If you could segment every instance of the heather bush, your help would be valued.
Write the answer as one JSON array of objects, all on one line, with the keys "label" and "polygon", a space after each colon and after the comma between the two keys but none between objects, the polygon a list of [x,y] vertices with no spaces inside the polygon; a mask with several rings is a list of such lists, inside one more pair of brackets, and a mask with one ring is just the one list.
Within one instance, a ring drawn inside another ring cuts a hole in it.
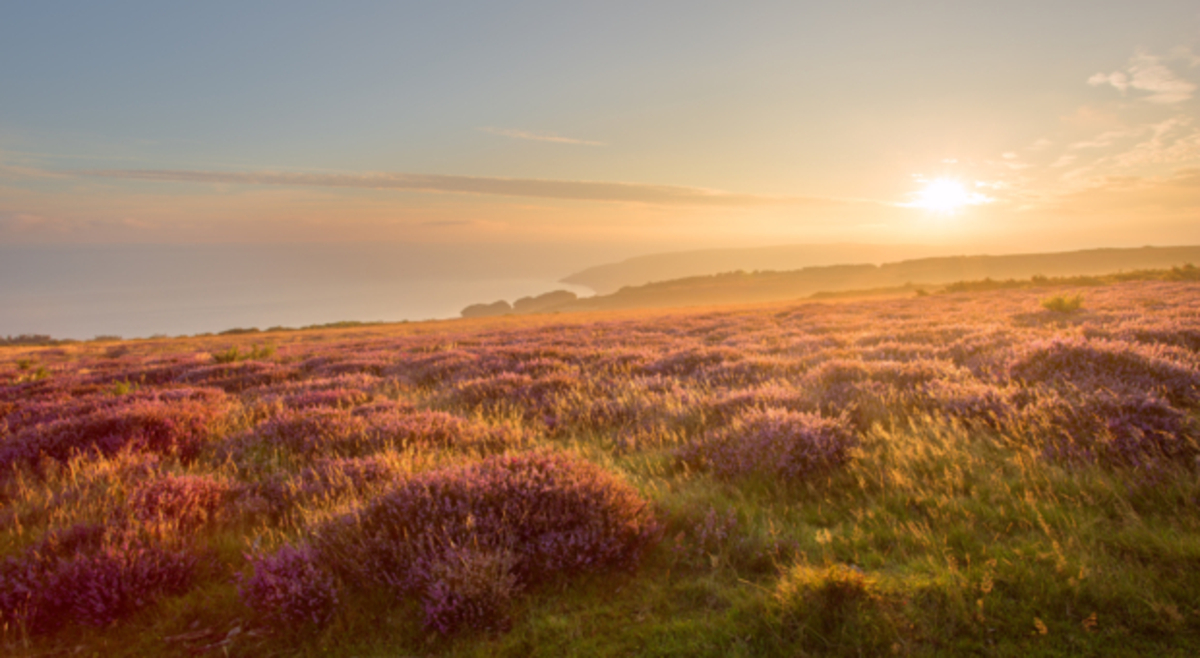
[{"label": "heather bush", "polygon": [[777,382],[772,382],[752,388],[733,389],[719,393],[717,397],[709,401],[705,408],[706,419],[715,424],[726,424],[750,409],[778,408],[796,411],[811,410],[812,406],[810,394],[803,389]]},{"label": "heather bush", "polygon": [[101,548],[96,554],[79,556],[65,562],[45,585],[48,597],[70,600],[69,610],[73,619],[95,626],[105,626],[128,616],[163,596],[182,593],[190,587],[196,566],[196,558],[185,550],[172,551],[126,538]]},{"label": "heather bush", "polygon": [[[468,546],[489,556],[512,556],[511,572],[515,585],[528,586],[565,574],[636,566],[659,532],[647,503],[631,487],[599,467],[564,454],[543,452],[513,456],[495,456],[473,465],[429,472],[413,477],[356,514],[331,521],[316,533],[320,553],[348,582],[381,584],[398,593],[411,593],[436,602],[456,591],[463,597],[470,573],[494,573],[488,559],[475,555],[458,567],[454,551]],[[440,611],[429,622],[441,619]]]},{"label": "heather bush", "polygon": [[813,414],[774,408],[749,411],[734,419],[729,426],[711,432],[680,449],[677,455],[686,463],[709,470],[722,477],[733,477],[761,473],[792,480],[798,480],[822,474],[847,462],[858,442],[843,418],[826,418]]},{"label": "heather bush", "polygon": [[1089,392],[1073,391],[1062,393],[1053,390],[1039,389],[1013,420],[1020,430],[1042,441],[1044,454],[1049,458],[1061,461],[1082,461],[1152,470],[1169,463],[1191,466],[1200,452],[1195,419],[1152,394],[1118,394],[1102,390]]},{"label": "heather bush", "polygon": [[128,529],[84,524],[51,533],[16,557],[8,557],[0,568],[0,620],[20,625],[33,634],[51,632],[70,622],[79,622],[104,627],[154,603],[160,596],[183,593],[191,585],[197,559],[185,549],[171,550],[153,543]]},{"label": "heather bush", "polygon": [[193,460],[210,437],[219,428],[227,410],[225,406],[187,399],[174,400],[132,400],[129,404],[101,409],[86,415],[64,418],[27,428],[0,445],[0,472],[10,472],[15,464],[33,467],[44,457],[63,463],[74,454],[92,452],[109,456],[124,448],[175,456],[185,462]]},{"label": "heather bush", "polygon": [[727,363],[740,361],[746,355],[740,350],[723,346],[703,346],[674,352],[663,356],[656,361],[639,369],[642,374],[681,377],[701,377],[710,369],[722,367]]},{"label": "heather bush", "polygon": [[454,349],[446,351],[435,351],[410,355],[383,370],[384,375],[398,378],[418,386],[448,385],[459,380],[470,378],[478,364],[479,356],[464,350]]},{"label": "heather bush", "polygon": [[950,363],[938,361],[866,361],[846,359],[832,359],[813,368],[804,375],[798,386],[809,400],[808,409],[828,415],[844,415],[857,429],[865,429],[874,423],[884,421],[890,417],[903,415],[912,408],[919,408],[927,402],[926,387],[936,382],[947,383],[970,381],[969,374]]},{"label": "heather bush", "polygon": [[1031,343],[1009,365],[1009,376],[1028,385],[1037,383],[1064,384],[1082,389],[1105,389],[1135,393],[1162,392],[1172,403],[1195,403],[1200,395],[1200,372],[1159,357],[1151,351],[1129,343],[1072,339],[1054,339]]},{"label": "heather bush", "polygon": [[315,407],[304,409],[287,409],[257,425],[248,436],[235,437],[227,447],[236,451],[252,444],[285,449],[305,458],[312,458],[320,455],[360,453],[367,445],[367,421],[344,410],[325,407]]},{"label": "heather bush", "polygon": [[227,406],[228,398],[220,389],[171,386],[164,386],[151,389],[134,389],[122,395],[113,395],[111,389],[101,388],[90,394],[82,393],[78,389],[48,391],[46,395],[21,397],[5,406],[0,406],[0,412],[13,433],[23,429],[65,419],[77,419],[106,410],[111,410],[138,404],[170,404],[180,402],[190,402],[222,407]]},{"label": "heather bush", "polygon": [[454,390],[455,400],[471,408],[478,408],[490,411],[511,409],[520,412],[525,420],[540,420],[552,427],[558,423],[558,417],[562,412],[578,405],[589,398],[590,385],[576,374],[552,374],[534,378],[527,375],[509,372],[503,372],[489,378],[478,378],[459,383]]},{"label": "heather bush", "polygon": [[390,444],[400,448],[415,446],[434,448],[478,448],[488,450],[499,449],[517,444],[523,439],[518,429],[508,426],[492,426],[482,422],[462,418],[449,413],[437,411],[401,411],[392,413],[385,412],[361,414],[367,421],[370,440],[378,444]]},{"label": "heather bush", "polygon": [[299,378],[301,373],[294,366],[262,361],[239,361],[231,363],[215,363],[210,365],[194,367],[178,375],[176,381],[193,384],[202,384],[222,389],[229,393],[238,393],[251,388],[277,384]]},{"label": "heather bush", "polygon": [[998,429],[1016,413],[1008,392],[1004,389],[974,381],[960,382],[934,381],[923,387],[924,401],[919,405],[930,412],[947,416],[970,422],[977,422]]},{"label": "heather bush", "polygon": [[428,567],[428,584],[422,596],[425,626],[447,636],[461,629],[505,631],[512,625],[508,609],[520,588],[513,570],[517,561],[510,550],[482,550],[471,547],[446,547]]},{"label": "heather bush", "polygon": [[129,498],[129,507],[135,518],[145,521],[168,520],[181,529],[194,529],[215,520],[230,492],[229,485],[212,477],[199,475],[169,475],[141,483],[135,488]]},{"label": "heather bush", "polygon": [[239,592],[243,602],[260,615],[271,626],[280,629],[298,625],[322,626],[328,623],[336,612],[339,603],[337,583],[333,576],[321,568],[310,547],[295,548],[285,545],[273,554],[259,554],[246,556],[254,573],[248,578],[241,579]]},{"label": "heather bush", "polygon": [[1127,335],[1129,339],[1142,343],[1170,345],[1182,347],[1195,352],[1200,352],[1200,329],[1187,327],[1181,323],[1153,326],[1139,326],[1128,329],[1122,332]]}]

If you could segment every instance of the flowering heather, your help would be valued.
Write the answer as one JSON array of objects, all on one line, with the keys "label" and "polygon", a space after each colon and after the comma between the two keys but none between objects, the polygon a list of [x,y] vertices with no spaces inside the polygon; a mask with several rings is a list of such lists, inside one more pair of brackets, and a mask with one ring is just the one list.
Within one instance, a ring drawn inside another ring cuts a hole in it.
[{"label": "flowering heather", "polygon": [[1175,403],[1194,403],[1200,400],[1200,373],[1161,357],[1150,350],[1126,343],[1064,339],[1055,339],[1044,342],[1036,342],[1027,347],[1010,366],[1010,376],[1024,383],[1063,383],[1082,388],[1098,388],[1162,393]]},{"label": "flowering heather", "polygon": [[114,395],[111,389],[102,389],[97,392],[82,394],[76,391],[55,390],[43,396],[35,395],[26,396],[0,407],[4,419],[12,432],[28,427],[45,424],[58,420],[93,414],[99,411],[123,407],[137,402],[158,403],[171,403],[181,401],[190,401],[220,406],[228,402],[228,398],[223,391],[213,388],[201,388],[171,385],[158,388],[136,390],[122,395]]},{"label": "flowering heather", "polygon": [[60,419],[30,427],[18,432],[0,445],[0,472],[10,472],[15,464],[33,467],[44,457],[63,462],[75,453],[92,451],[109,456],[126,447],[176,457],[185,461],[193,460],[212,434],[217,431],[226,413],[225,405],[184,398],[156,400],[134,399],[127,404],[100,409],[88,414]]},{"label": "flowering heather", "polygon": [[396,468],[384,458],[377,456],[347,458],[318,458],[312,466],[305,468],[293,476],[278,475],[242,485],[235,494],[239,497],[243,509],[257,505],[273,516],[278,517],[300,501],[327,500],[351,494],[361,495],[381,490],[392,484],[399,474]]},{"label": "flowering heather", "polygon": [[521,588],[513,571],[517,560],[509,550],[482,550],[471,547],[449,546],[429,565],[428,584],[422,603],[426,626],[447,636],[461,629],[504,631],[511,625],[509,610],[512,601]]},{"label": "flowering heather", "polygon": [[738,361],[746,357],[742,351],[730,347],[718,346],[699,346],[695,348],[669,353],[641,369],[643,374],[673,376],[703,376],[711,369],[723,367],[728,363]]},{"label": "flowering heather", "polygon": [[494,427],[444,412],[416,410],[406,405],[380,403],[351,410],[317,407],[299,410],[286,409],[256,426],[253,431],[230,440],[224,448],[233,455],[243,454],[256,446],[269,449],[283,448],[305,459],[313,459],[320,456],[359,456],[371,454],[389,447],[401,449],[413,446],[433,448],[469,448],[494,449],[514,444],[520,441],[519,433],[509,427]]},{"label": "flowering heather", "polygon": [[402,360],[384,370],[384,375],[400,378],[418,386],[437,386],[456,381],[466,376],[477,366],[480,356],[464,350],[453,349],[444,351],[439,350],[420,352],[408,355]]},{"label": "flowering heather", "polygon": [[251,434],[233,439],[234,449],[254,445],[283,448],[299,455],[310,458],[320,455],[361,453],[366,446],[368,424],[363,418],[352,415],[349,411],[324,407],[316,407],[302,410],[287,409],[257,425]]},{"label": "flowering heather", "polygon": [[194,368],[178,377],[176,381],[193,384],[201,384],[222,389],[230,393],[237,393],[251,388],[275,384],[299,378],[301,373],[293,366],[261,361],[243,361],[231,363],[219,363]]},{"label": "flowering heather", "polygon": [[1160,324],[1156,326],[1137,326],[1126,329],[1121,333],[1126,334],[1129,340],[1143,343],[1179,346],[1195,352],[1200,352],[1200,329],[1190,328],[1179,325],[1166,325]]},{"label": "flowering heather", "polygon": [[296,625],[311,625],[322,626],[331,620],[337,609],[339,600],[337,583],[333,577],[319,566],[311,549],[307,547],[296,548],[286,545],[273,554],[259,554],[246,557],[254,572],[242,581],[238,590],[244,603],[264,617],[268,624],[281,629]]},{"label": "flowering heather", "polygon": [[819,475],[848,461],[852,450],[858,443],[843,419],[823,418],[814,414],[770,408],[750,411],[734,419],[729,426],[713,432],[681,449],[679,455],[682,460],[708,469],[723,477],[733,477],[756,473],[763,473],[793,480]]},{"label": "flowering heather", "polygon": [[463,592],[465,578],[477,568],[492,574],[483,564],[452,565],[463,556],[449,551],[468,546],[491,555],[511,554],[514,582],[523,586],[542,582],[557,575],[636,566],[659,532],[648,505],[630,486],[593,464],[559,453],[530,453],[521,455],[490,457],[477,464],[419,474],[368,505],[361,513],[332,521],[318,532],[318,547],[325,559],[350,582],[383,584],[401,593],[412,592],[425,598]]},{"label": "flowering heather", "polygon": [[[993,640],[1064,643],[1020,649],[1094,653],[1129,629],[1154,653],[1152,638],[1197,638],[1191,612],[1200,608],[1200,578],[1180,566],[1194,562],[1200,445],[1200,296],[1196,282],[1143,282],[1100,287],[1011,290],[853,301],[589,316],[570,315],[271,333],[274,354],[243,360],[249,346],[227,336],[0,349],[0,654],[30,636],[28,653],[122,641],[148,629],[189,629],[181,638],[245,628],[229,577],[194,565],[201,554],[222,555],[255,619],[281,632],[236,634],[217,641],[234,654],[296,653],[291,626],[338,623],[366,645],[396,639],[397,652],[429,653],[446,647],[377,608],[389,600],[431,632],[466,633],[449,651],[507,653],[560,631],[562,605],[597,635],[619,635],[622,648],[664,640],[664,653],[687,654],[702,645],[774,655],[843,650],[802,635],[814,631],[833,641],[904,628],[861,652],[979,652]],[[596,598],[564,593],[573,575],[638,568],[637,582]],[[830,617],[818,611],[826,589],[835,600],[858,579],[874,583],[863,600]],[[190,588],[199,579],[196,595],[154,607],[157,618],[136,630],[107,625]],[[1059,293],[1086,295],[1085,311],[1048,314],[1037,300]],[[158,644],[157,635],[129,651],[203,650],[188,638]],[[243,552],[259,540],[293,542],[273,553]],[[661,517],[677,540],[658,550]],[[105,625],[45,638],[64,624]],[[837,483],[831,488],[774,486],[782,481]],[[836,569],[786,570],[798,565],[855,565]],[[469,633],[520,627],[511,637]],[[599,463],[626,471],[637,490]],[[1034,615],[1050,630],[1030,637]],[[754,638],[747,648],[726,643],[733,636]],[[772,598],[770,592],[790,587],[796,596]]]},{"label": "flowering heather", "polygon": [[310,378],[250,389],[247,394],[266,404],[281,403],[285,406],[296,408],[304,408],[318,406],[326,406],[340,408],[351,408],[370,402],[374,396],[373,391],[379,387],[381,379],[372,375],[358,374],[344,374],[339,376]]},{"label": "flowering heather", "polygon": [[96,626],[105,626],[128,616],[162,596],[182,593],[190,587],[196,566],[196,558],[185,551],[172,551],[126,539],[104,547],[95,554],[79,556],[65,562],[45,584],[48,598],[70,599],[69,615],[77,621]]},{"label": "flowering heather", "polygon": [[88,525],[81,525],[50,534],[18,557],[9,557],[0,568],[0,619],[20,624],[33,633],[50,632],[71,621],[103,627],[121,619],[152,603],[161,596],[182,593],[191,585],[196,563],[195,557],[185,550],[170,550],[150,543],[127,530]]},{"label": "flowering heather", "polygon": [[145,521],[160,519],[171,521],[184,529],[195,528],[215,520],[229,493],[230,489],[228,485],[211,477],[198,475],[188,475],[176,476],[168,475],[137,485],[129,499],[129,507],[136,518]]},{"label": "flowering heather", "polygon": [[322,377],[333,377],[343,375],[364,374],[374,376],[381,376],[386,369],[394,363],[394,355],[385,353],[361,354],[354,358],[339,360],[333,360],[312,368],[313,374]]},{"label": "flowering heather", "polygon": [[1196,421],[1164,400],[1151,394],[1118,394],[1105,390],[1089,392],[1074,391],[1064,394],[1050,390],[1038,391],[1033,401],[1022,408],[1018,421],[1030,432],[1045,440],[1045,455],[1060,460],[1100,461],[1104,463],[1152,470],[1159,464],[1173,462],[1190,466],[1200,453],[1200,444],[1197,440]]}]

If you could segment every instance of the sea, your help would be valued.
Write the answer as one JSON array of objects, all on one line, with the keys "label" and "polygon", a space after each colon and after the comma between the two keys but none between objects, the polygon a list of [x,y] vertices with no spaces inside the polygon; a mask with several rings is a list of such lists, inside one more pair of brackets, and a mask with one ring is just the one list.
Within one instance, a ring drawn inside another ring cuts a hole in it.
[{"label": "sea", "polygon": [[81,340],[103,336],[138,337],[191,335],[243,328],[299,327],[345,321],[413,321],[459,317],[464,306],[539,294],[555,290],[571,290],[582,297],[592,295],[591,289],[559,283],[558,278],[617,255],[596,249],[536,246],[369,244],[325,244],[257,245],[235,244],[175,245],[0,245],[0,337],[33,334]]}]

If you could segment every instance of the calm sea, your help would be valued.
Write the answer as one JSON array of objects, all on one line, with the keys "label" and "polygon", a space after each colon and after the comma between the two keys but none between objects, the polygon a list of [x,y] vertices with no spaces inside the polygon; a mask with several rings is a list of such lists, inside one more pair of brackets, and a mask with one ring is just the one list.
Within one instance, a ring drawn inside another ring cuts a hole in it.
[{"label": "calm sea", "polygon": [[100,335],[139,337],[215,332],[236,327],[302,326],[347,320],[392,321],[458,317],[463,306],[565,289],[587,296],[589,289],[557,283],[557,278],[601,261],[609,255],[558,249],[353,244],[349,245],[240,245],[0,246],[0,335],[48,334],[56,338],[88,339]]}]

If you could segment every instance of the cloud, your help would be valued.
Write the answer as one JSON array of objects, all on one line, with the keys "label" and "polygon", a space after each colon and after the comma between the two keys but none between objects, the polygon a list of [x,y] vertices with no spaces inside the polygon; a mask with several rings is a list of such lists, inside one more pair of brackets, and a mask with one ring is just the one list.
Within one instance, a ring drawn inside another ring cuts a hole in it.
[{"label": "cloud", "polygon": [[577,145],[596,146],[608,146],[603,142],[586,140],[564,137],[548,133],[537,133],[513,129],[503,129],[491,127],[483,127],[478,130],[488,133],[508,137],[520,139]]},{"label": "cloud", "polygon": [[1128,136],[1128,132],[1123,130],[1116,130],[1103,133],[1091,139],[1074,143],[1069,146],[1069,149],[1074,150],[1093,148],[1104,148],[1112,145],[1118,140],[1124,137]]},{"label": "cloud", "polygon": [[89,177],[144,181],[281,186],[409,190],[415,191],[636,203],[656,205],[739,207],[773,205],[828,205],[842,202],[830,199],[739,194],[694,187],[632,183],[508,178],[406,173],[333,174],[271,172],[233,172],[178,170],[110,170],[76,170],[69,173]]},{"label": "cloud", "polygon": [[10,164],[5,161],[5,153],[0,150],[0,178],[21,179],[51,179],[64,177],[64,174],[32,167]]},{"label": "cloud", "polygon": [[1112,86],[1124,95],[1131,89],[1150,92],[1143,100],[1158,104],[1171,104],[1189,100],[1196,89],[1196,85],[1177,76],[1155,56],[1140,52],[1132,57],[1124,71],[1116,71],[1108,74],[1096,73],[1087,80],[1088,84],[1094,86]]},{"label": "cloud", "polygon": [[457,227],[473,225],[476,223],[471,220],[431,220],[429,221],[420,222],[420,226],[428,227],[441,228]]}]

